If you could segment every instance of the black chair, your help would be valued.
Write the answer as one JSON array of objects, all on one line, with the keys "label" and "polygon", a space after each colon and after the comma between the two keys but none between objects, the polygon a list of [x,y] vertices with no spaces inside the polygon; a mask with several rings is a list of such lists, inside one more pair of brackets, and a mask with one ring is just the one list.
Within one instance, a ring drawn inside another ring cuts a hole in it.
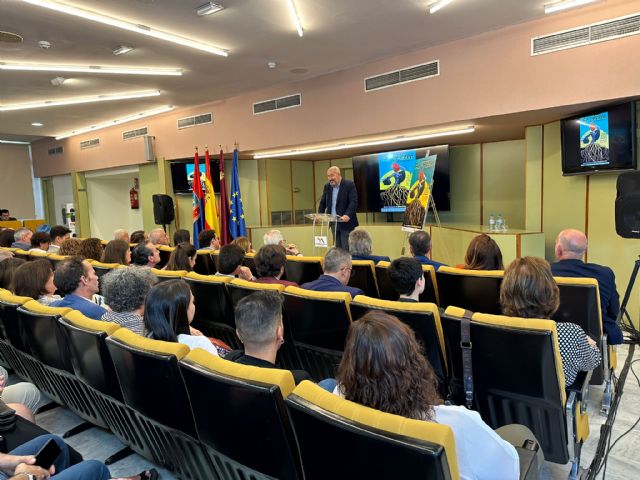
[{"label": "black chair", "polygon": [[[396,301],[399,297],[398,291],[394,288],[388,274],[388,268],[392,262],[380,261],[375,265],[375,272],[380,295],[380,299]],[[422,269],[424,273],[425,283],[425,288],[423,292],[420,296],[420,302],[434,303],[440,306],[440,301],[434,268],[430,265],[422,265]]]},{"label": "black chair", "polygon": [[451,305],[472,311],[500,315],[502,312],[499,299],[500,295],[500,288],[504,274],[502,270],[489,271],[460,269],[446,266],[441,266],[435,274],[440,298],[440,308],[446,308]]},{"label": "black chair", "polygon": [[95,272],[99,279],[99,285],[101,295],[103,292],[103,286],[102,277],[108,273],[112,270],[118,268],[126,268],[125,266],[118,263],[105,263],[94,260],[90,260],[89,262],[93,267]]},{"label": "black chair", "polygon": [[0,329],[1,333],[0,344],[0,351],[7,366],[13,369],[23,380],[34,383],[33,376],[33,370],[27,367],[31,359],[27,346],[24,344],[19,324],[17,310],[20,306],[27,302],[33,300],[29,297],[22,297],[13,295],[8,290],[0,289]]},{"label": "black chair", "polygon": [[282,278],[295,283],[299,285],[316,280],[323,273],[322,262],[323,261],[322,257],[315,257],[293,256],[287,255],[285,265],[285,273]]},{"label": "black chair", "polygon": [[197,273],[203,275],[214,275],[217,271],[216,266],[214,260],[212,256],[213,251],[206,249],[201,249],[197,251],[196,262],[193,270]]},{"label": "black chair", "polygon": [[243,265],[249,268],[254,276],[257,277],[257,271],[255,261],[255,253],[246,253],[244,258],[243,261]]},{"label": "black chair", "polygon": [[156,245],[159,252],[160,258],[160,262],[156,266],[157,269],[162,269],[168,262],[171,254],[175,248],[170,246],[162,245]]},{"label": "black chair", "polygon": [[379,298],[378,286],[377,285],[375,273],[375,265],[373,261],[369,260],[352,260],[352,267],[351,276],[348,285],[353,287],[360,288],[367,297]]}]

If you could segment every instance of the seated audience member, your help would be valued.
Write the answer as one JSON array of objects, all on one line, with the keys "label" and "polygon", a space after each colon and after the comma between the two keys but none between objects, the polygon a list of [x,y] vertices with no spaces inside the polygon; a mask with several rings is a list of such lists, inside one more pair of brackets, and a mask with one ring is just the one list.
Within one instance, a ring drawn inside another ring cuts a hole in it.
[{"label": "seated audience member", "polygon": [[280,245],[284,247],[286,251],[287,255],[301,256],[302,255],[299,251],[298,247],[294,243],[287,244],[280,230],[274,229],[266,233],[263,238],[263,245]]},{"label": "seated audience member", "polygon": [[105,247],[101,260],[102,263],[115,263],[128,266],[131,260],[131,253],[128,242],[121,240],[111,240]]},{"label": "seated audience member", "polygon": [[485,234],[480,234],[473,238],[469,245],[465,255],[465,263],[460,268],[472,270],[504,270],[502,254],[498,245],[492,238]]},{"label": "seated audience member", "polygon": [[93,260],[100,261],[102,257],[104,252],[104,248],[100,239],[96,238],[87,238],[81,242],[80,255],[89,260]]},{"label": "seated audience member", "polygon": [[126,230],[122,229],[118,229],[114,231],[114,240],[122,240],[126,242],[127,244],[130,242],[130,238],[129,234]]},{"label": "seated audience member", "polygon": [[587,249],[587,238],[581,231],[571,229],[560,232],[556,240],[555,251],[556,262],[551,264],[551,270],[554,276],[565,277],[586,277],[596,279],[598,283],[602,316],[603,328],[608,337],[608,344],[612,345],[621,344],[623,340],[622,332],[617,323],[617,318],[620,310],[619,297],[616,286],[614,272],[608,267],[592,263],[584,263],[583,258]]},{"label": "seated audience member", "polygon": [[99,280],[92,265],[81,257],[73,257],[60,262],[54,273],[54,283],[57,288],[64,297],[63,299],[52,303],[51,306],[56,307],[69,307],[80,311],[86,316],[93,319],[100,320],[107,310],[92,301],[93,296],[99,292]]},{"label": "seated audience member", "polygon": [[522,440],[516,443],[519,447],[527,439],[535,439],[532,433],[523,425],[508,425],[495,431],[485,424],[478,413],[461,406],[444,405],[437,392],[437,381],[434,371],[424,356],[412,330],[395,317],[379,311],[370,311],[350,326],[342,359],[337,371],[337,384],[333,393],[356,403],[385,412],[412,419],[436,422],[450,427],[454,435],[460,479],[519,479],[519,457],[513,445],[500,436],[508,431],[509,437],[522,435]]},{"label": "seated audience member", "polygon": [[15,230],[7,228],[8,229],[1,230],[0,233],[0,247],[9,248],[10,248],[13,243],[15,240],[14,236],[15,232]]},{"label": "seated audience member", "polygon": [[70,238],[71,230],[64,226],[60,225],[56,225],[51,228],[49,232],[51,241],[48,252],[58,254],[61,246],[64,241]]},{"label": "seated audience member", "polygon": [[16,269],[23,264],[26,263],[26,260],[18,258],[8,258],[0,261],[0,288],[7,290],[12,290],[12,285],[13,277]]},{"label": "seated audience member", "polygon": [[149,234],[149,241],[156,245],[162,245],[169,246],[170,242],[169,243],[169,238],[163,228],[157,228],[152,230]]},{"label": "seated audience member", "polygon": [[154,268],[160,261],[160,256],[158,248],[150,241],[138,244],[133,250],[131,257],[134,266],[144,266]]},{"label": "seated audience member", "polygon": [[56,288],[54,284],[54,276],[51,264],[47,259],[33,260],[19,266],[15,271],[13,277],[12,290],[16,296],[29,297],[45,305],[49,305],[56,301],[62,300],[59,295],[54,295]]},{"label": "seated audience member", "polygon": [[15,218],[10,216],[10,213],[8,209],[0,209],[0,221],[14,221],[17,219]]},{"label": "seated audience member", "polygon": [[324,274],[314,281],[302,284],[301,288],[318,291],[348,292],[354,297],[365,293],[359,288],[348,286],[352,270],[352,262],[351,255],[345,250],[339,248],[333,247],[327,253],[324,260]]},{"label": "seated audience member", "polygon": [[[259,291],[247,296],[238,302],[235,311],[236,332],[243,345],[243,350],[235,350],[226,355],[225,359],[241,364],[267,368],[277,368],[276,361],[277,352],[284,342],[284,328],[282,318],[282,297],[279,293],[272,291]],[[310,375],[304,370],[291,370],[296,384],[304,380],[311,380]]]},{"label": "seated audience member", "polygon": [[300,286],[296,283],[280,279],[284,272],[284,268],[286,261],[286,253],[284,247],[277,245],[264,245],[258,252],[254,258],[258,277],[255,281],[259,283],[280,284],[287,286]]},{"label": "seated audience member", "polygon": [[50,234],[43,232],[37,232],[32,235],[30,240],[31,246],[30,251],[33,251],[41,253],[47,253],[50,245]]},{"label": "seated audience member", "polygon": [[13,252],[8,250],[0,249],[0,262],[6,259],[12,258],[16,257],[15,256]]},{"label": "seated audience member", "polygon": [[10,376],[4,367],[0,366],[0,398],[6,405],[16,411],[16,414],[35,424],[35,419],[34,414],[39,406],[41,400],[41,396],[40,392],[36,386],[28,382],[21,382],[6,386],[5,385]]},{"label": "seated audience member", "polygon": [[130,268],[119,268],[111,271],[102,277],[105,302],[112,309],[102,316],[102,320],[116,323],[123,327],[127,328],[140,335],[146,335],[143,318],[145,301],[149,291],[158,281],[150,269]]},{"label": "seated audience member", "polygon": [[238,245],[229,244],[222,247],[218,256],[217,263],[217,271],[216,276],[222,276],[238,278],[250,281],[255,279],[249,268],[242,265],[244,259],[245,253]]},{"label": "seated audience member", "polygon": [[188,272],[193,271],[193,268],[196,262],[197,252],[196,247],[189,243],[183,242],[178,244],[172,252],[165,268],[165,270],[176,271],[186,271]]},{"label": "seated audience member", "polygon": [[208,250],[220,250],[220,242],[216,235],[215,231],[211,229],[207,229],[200,232],[198,236],[198,242],[201,249]]},{"label": "seated audience member", "polygon": [[372,260],[374,264],[380,261],[390,261],[389,257],[385,256],[372,255],[372,241],[371,237],[367,231],[362,229],[356,229],[351,231],[348,238],[349,248],[353,260]]},{"label": "seated audience member", "polygon": [[[515,259],[506,269],[500,291],[500,302],[504,315],[516,317],[540,319],[549,319],[555,312],[559,305],[559,289],[552,275],[548,262],[543,259],[532,257],[524,257]],[[595,341],[588,336],[580,326],[572,323],[556,322],[559,345],[566,385],[573,384],[579,372],[592,370],[600,364],[601,355]]]},{"label": "seated audience member", "polygon": [[445,264],[430,259],[428,256],[431,252],[432,246],[431,239],[428,233],[423,231],[414,231],[408,238],[411,255],[418,260],[421,264],[428,265],[432,265],[436,271],[437,271],[440,266],[445,266]]},{"label": "seated audience member", "polygon": [[76,238],[69,238],[63,241],[58,252],[59,255],[67,256],[71,256],[80,255],[81,251],[81,241]]},{"label": "seated audience member", "polygon": [[419,296],[424,291],[425,285],[424,273],[421,264],[417,259],[408,257],[401,257],[392,261],[388,269],[388,274],[392,284],[395,289],[399,294],[399,302],[419,302]]},{"label": "seated audience member", "polygon": [[243,236],[240,236],[236,238],[230,243],[237,245],[242,248],[245,253],[255,253],[255,250],[252,249],[252,246],[250,241],[247,237]]},{"label": "seated audience member", "polygon": [[27,251],[31,248],[31,243],[30,243],[32,235],[33,235],[32,231],[27,228],[22,227],[15,230],[14,235],[14,241],[11,246],[11,248],[16,248],[21,249]]},{"label": "seated audience member", "polygon": [[174,242],[174,246],[176,246],[183,242],[190,243],[191,241],[191,236],[189,231],[185,229],[179,229],[175,231],[173,238]]},{"label": "seated audience member", "polygon": [[148,236],[146,234],[143,230],[139,230],[131,233],[130,239],[130,243],[134,244],[138,244],[140,243],[148,240]]},{"label": "seated audience member", "polygon": [[[108,468],[102,463],[96,460],[86,460],[74,465],[70,465],[70,457],[69,448],[62,438],[50,434],[39,436],[20,445],[8,453],[0,453],[0,480],[8,479],[11,474],[10,480],[24,480],[35,479],[40,480],[49,478],[59,480],[107,480],[111,478]],[[36,455],[50,440],[55,440],[61,452],[57,457],[53,465],[48,470],[35,465]],[[120,477],[120,480],[155,480],[159,478],[158,473],[154,468],[131,477]]]},{"label": "seated audience member", "polygon": [[[219,354],[218,349],[210,339],[202,335],[199,331],[189,328],[195,314],[194,298],[189,286],[186,282],[180,279],[161,282],[153,287],[148,293],[144,309],[144,322],[148,337],[157,340],[176,342],[187,345],[190,349],[201,348],[215,355]],[[195,332],[200,335],[191,335]]]}]

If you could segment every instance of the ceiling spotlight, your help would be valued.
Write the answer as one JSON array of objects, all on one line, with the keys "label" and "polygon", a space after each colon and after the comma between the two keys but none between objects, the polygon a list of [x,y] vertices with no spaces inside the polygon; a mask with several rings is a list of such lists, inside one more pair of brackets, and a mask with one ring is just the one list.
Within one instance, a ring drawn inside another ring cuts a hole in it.
[{"label": "ceiling spotlight", "polygon": [[134,50],[134,48],[129,46],[124,45],[120,45],[112,49],[113,54],[117,56],[125,54],[133,50]]},{"label": "ceiling spotlight", "polygon": [[61,86],[66,80],[66,78],[59,76],[50,80],[51,84],[54,86]]},{"label": "ceiling spotlight", "polygon": [[199,6],[196,10],[197,16],[204,16],[209,15],[215,13],[224,9],[224,6],[211,1]]},{"label": "ceiling spotlight", "polygon": [[42,127],[44,124],[40,122],[34,122],[30,124],[33,126],[36,127]]},{"label": "ceiling spotlight", "polygon": [[277,65],[276,62],[270,61],[266,63],[268,64],[267,65],[269,69],[275,69]]},{"label": "ceiling spotlight", "polygon": [[38,43],[37,43],[40,48],[47,50],[51,48],[51,46],[52,46],[50,42],[42,40],[43,41],[38,41]]}]

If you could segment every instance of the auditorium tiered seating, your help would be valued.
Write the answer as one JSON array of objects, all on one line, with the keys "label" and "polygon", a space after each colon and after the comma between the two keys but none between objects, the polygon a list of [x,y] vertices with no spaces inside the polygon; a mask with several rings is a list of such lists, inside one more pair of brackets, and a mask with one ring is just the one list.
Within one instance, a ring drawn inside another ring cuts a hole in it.
[{"label": "auditorium tiered seating", "polygon": [[500,299],[500,288],[504,274],[503,270],[469,270],[443,266],[435,273],[440,296],[440,308],[455,306],[475,312],[494,314],[501,314]]}]

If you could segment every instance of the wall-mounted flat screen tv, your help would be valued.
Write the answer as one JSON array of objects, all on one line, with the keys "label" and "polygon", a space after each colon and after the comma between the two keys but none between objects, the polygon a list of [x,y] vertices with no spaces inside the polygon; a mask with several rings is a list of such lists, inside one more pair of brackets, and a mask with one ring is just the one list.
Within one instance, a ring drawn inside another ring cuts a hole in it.
[{"label": "wall-mounted flat screen tv", "polygon": [[[193,160],[179,160],[170,162],[173,188],[175,194],[192,194],[192,189],[195,169]],[[219,160],[210,159],[210,166],[213,186],[216,193],[220,193],[220,183]],[[204,178],[206,169],[203,158],[200,160],[199,167],[201,178],[201,182],[204,182]]]},{"label": "wall-mounted flat screen tv", "polygon": [[437,146],[414,149],[391,151],[353,157],[353,175],[358,194],[358,212],[404,212],[406,200],[411,186],[416,181],[424,163],[435,161],[435,169],[433,175],[433,187],[432,194],[438,211],[450,211],[450,188],[449,149],[448,145]]},{"label": "wall-mounted flat screen tv", "polygon": [[562,167],[563,175],[589,174],[617,172],[636,169],[636,113],[635,102],[628,102],[622,104],[601,108],[597,110],[584,113],[561,121],[562,149]]}]

